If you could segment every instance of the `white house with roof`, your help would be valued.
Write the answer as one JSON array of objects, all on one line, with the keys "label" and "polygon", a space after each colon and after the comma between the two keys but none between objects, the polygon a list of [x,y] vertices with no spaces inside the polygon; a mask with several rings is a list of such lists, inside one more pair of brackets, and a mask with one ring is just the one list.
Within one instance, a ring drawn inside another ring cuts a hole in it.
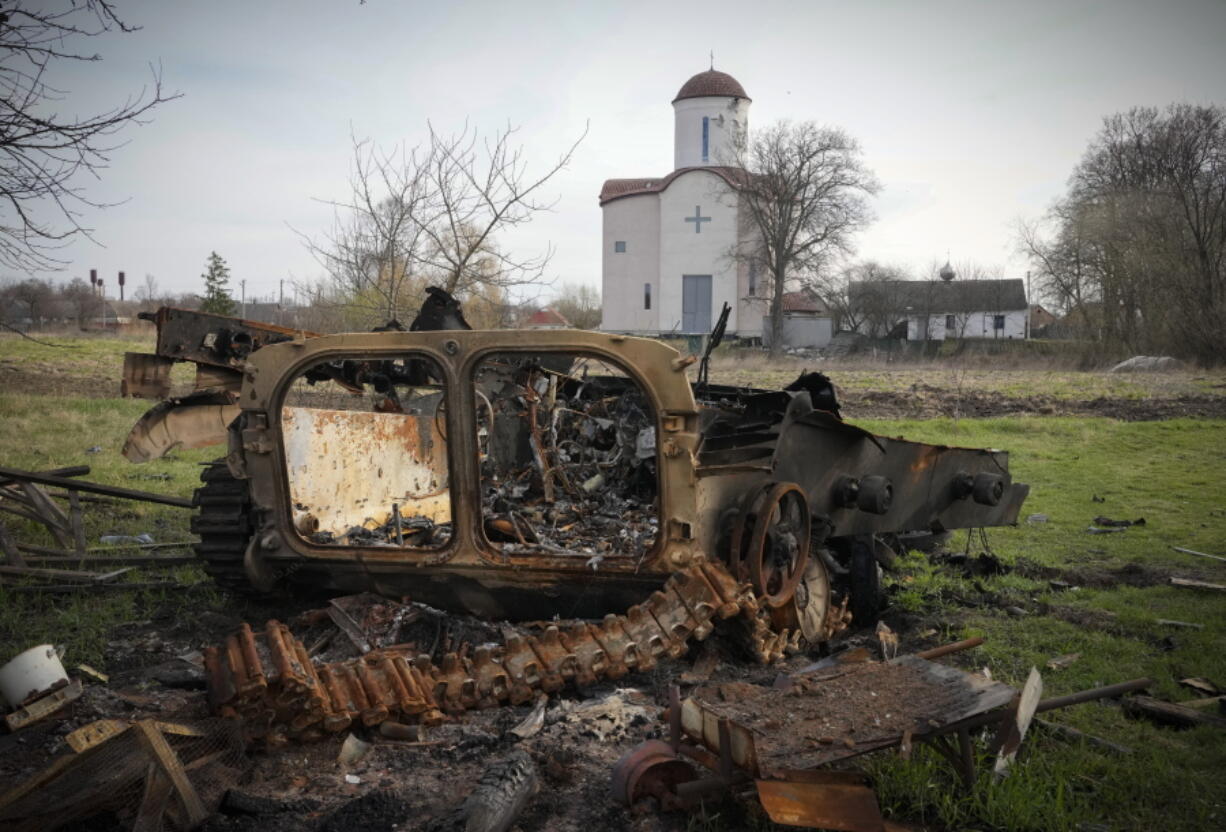
[{"label": "white house with roof", "polygon": [[902,337],[905,321],[905,339],[911,341],[926,341],[952,339],[1023,339],[1028,337],[1027,322],[1029,310],[1024,284],[1021,279],[990,279],[956,280],[956,273],[948,262],[939,271],[940,280],[912,281],[887,280],[850,283],[848,287],[849,305],[861,332],[878,337]]},{"label": "white house with roof", "polygon": [[708,333],[725,302],[732,306],[726,332],[742,337],[760,337],[766,305],[753,269],[730,255],[749,228],[748,219],[740,214],[735,184],[746,172],[727,163],[734,158],[738,139],[747,133],[750,99],[736,78],[712,69],[689,78],[672,101],[674,113],[674,170],[665,176],[606,180],[599,195],[603,216],[602,250],[603,330],[647,335]]}]

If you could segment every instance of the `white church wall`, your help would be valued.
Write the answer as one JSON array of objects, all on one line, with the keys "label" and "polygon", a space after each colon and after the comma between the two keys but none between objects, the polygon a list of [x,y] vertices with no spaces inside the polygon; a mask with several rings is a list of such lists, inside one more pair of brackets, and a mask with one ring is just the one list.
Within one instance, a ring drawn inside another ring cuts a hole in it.
[{"label": "white church wall", "polygon": [[[602,330],[640,333],[659,331],[660,259],[660,198],[656,193],[613,200],[603,206],[602,263]],[[644,309],[644,286],[649,283],[651,287],[652,302],[651,309]],[[615,252],[615,244],[619,241],[625,242],[625,253]]]},{"label": "white church wall", "polygon": [[[736,241],[737,213],[735,205],[728,193],[728,185],[721,177],[706,171],[697,170],[678,176],[660,196],[659,221],[661,246],[659,266],[660,286],[659,325],[662,332],[681,331],[683,275],[712,275],[711,320],[713,325],[725,301],[732,306],[728,326],[728,332],[738,332],[737,263],[729,255]],[[701,211],[701,232],[695,233],[695,222],[685,220],[694,217],[696,205]]]},{"label": "white church wall", "polygon": [[[736,130],[747,130],[749,99],[732,99],[721,95],[680,100],[674,104],[675,118],[675,168],[711,165],[732,165],[735,157],[735,142]],[[703,116],[708,118],[708,129],[707,158],[702,157]]]}]

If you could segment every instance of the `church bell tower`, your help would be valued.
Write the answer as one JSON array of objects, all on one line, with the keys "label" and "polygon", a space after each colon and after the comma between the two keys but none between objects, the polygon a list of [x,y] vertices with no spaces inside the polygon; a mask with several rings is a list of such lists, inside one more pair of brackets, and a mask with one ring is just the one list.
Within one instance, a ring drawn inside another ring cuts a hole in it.
[{"label": "church bell tower", "polygon": [[682,87],[672,102],[675,115],[675,141],[674,164],[675,169],[704,166],[734,166],[738,138],[747,135],[750,99],[739,82],[728,74],[711,69],[693,76]]}]

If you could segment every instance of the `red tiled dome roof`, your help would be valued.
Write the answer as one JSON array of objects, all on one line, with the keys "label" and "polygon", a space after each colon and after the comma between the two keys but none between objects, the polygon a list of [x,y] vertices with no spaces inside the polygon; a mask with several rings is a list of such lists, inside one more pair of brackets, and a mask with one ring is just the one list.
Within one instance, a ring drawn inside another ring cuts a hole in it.
[{"label": "red tiled dome roof", "polygon": [[711,69],[697,74],[692,77],[683,85],[672,103],[685,99],[710,96],[738,97],[750,100],[744,89],[736,79],[726,73]]}]

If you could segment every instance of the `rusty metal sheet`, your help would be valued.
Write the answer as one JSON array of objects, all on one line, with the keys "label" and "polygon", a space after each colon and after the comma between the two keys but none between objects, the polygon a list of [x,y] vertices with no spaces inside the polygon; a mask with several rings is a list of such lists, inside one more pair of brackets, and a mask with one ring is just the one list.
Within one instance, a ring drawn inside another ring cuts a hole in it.
[{"label": "rusty metal sheet", "polygon": [[132,352],[125,352],[121,388],[121,396],[157,399],[167,398],[171,390],[170,371],[176,361],[159,355]]},{"label": "rusty metal sheet", "polygon": [[884,832],[884,822],[873,790],[864,785],[862,777],[852,772],[807,772],[805,779],[771,780],[756,780],[759,801],[773,822],[789,826],[858,832]]},{"label": "rusty metal sheet", "polygon": [[432,419],[402,414],[287,407],[282,409],[282,424],[290,498],[297,510],[313,518],[313,522],[299,518],[298,529],[306,522],[314,529],[339,536],[355,525],[373,529],[386,524],[392,516],[392,504],[397,504],[402,517],[425,517],[437,524],[451,521],[451,504],[445,443]]},{"label": "rusty metal sheet", "polygon": [[122,449],[124,457],[133,462],[144,462],[161,457],[176,447],[196,448],[225,443],[228,425],[240,414],[239,404],[219,402],[211,395],[196,400],[191,397],[167,400],[144,414],[130,432]]}]

